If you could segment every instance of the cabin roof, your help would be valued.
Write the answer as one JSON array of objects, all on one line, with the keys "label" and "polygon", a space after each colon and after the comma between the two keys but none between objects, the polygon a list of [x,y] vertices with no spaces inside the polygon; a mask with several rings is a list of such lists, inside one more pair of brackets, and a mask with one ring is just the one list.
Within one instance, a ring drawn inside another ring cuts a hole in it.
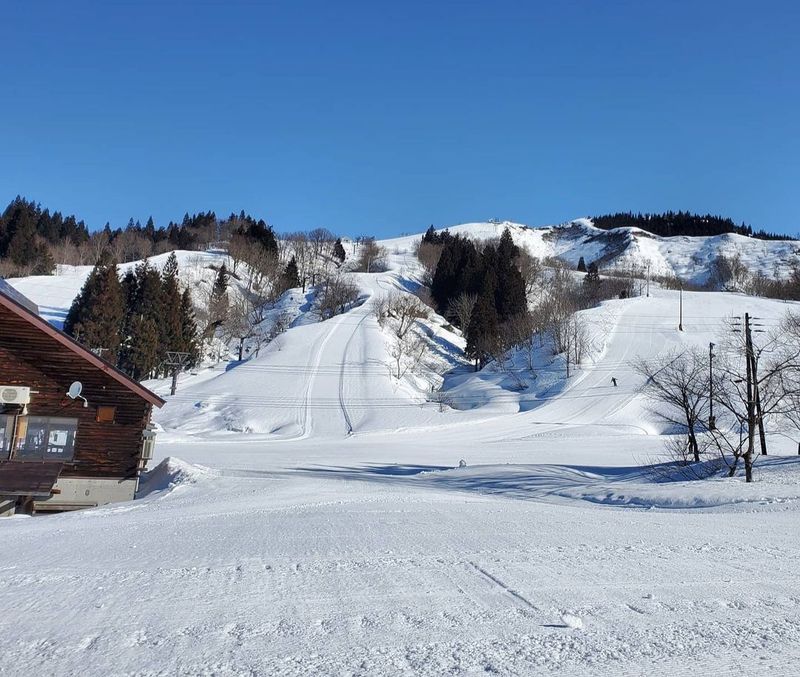
[{"label": "cabin roof", "polygon": [[0,308],[4,308],[52,338],[77,356],[103,372],[146,401],[159,408],[165,404],[165,400],[146,388],[110,363],[104,360],[86,348],[64,332],[56,328],[14,297],[6,292],[6,285],[1,285],[0,290]]}]

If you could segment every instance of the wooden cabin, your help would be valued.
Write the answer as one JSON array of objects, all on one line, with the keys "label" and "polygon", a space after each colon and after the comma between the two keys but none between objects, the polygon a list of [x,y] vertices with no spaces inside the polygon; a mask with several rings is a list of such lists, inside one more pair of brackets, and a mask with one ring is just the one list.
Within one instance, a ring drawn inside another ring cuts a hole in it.
[{"label": "wooden cabin", "polygon": [[154,435],[150,425],[152,406],[160,407],[165,403],[162,399],[40,317],[35,306],[0,279],[0,516],[23,512],[68,510],[134,499],[140,474],[152,454]]}]

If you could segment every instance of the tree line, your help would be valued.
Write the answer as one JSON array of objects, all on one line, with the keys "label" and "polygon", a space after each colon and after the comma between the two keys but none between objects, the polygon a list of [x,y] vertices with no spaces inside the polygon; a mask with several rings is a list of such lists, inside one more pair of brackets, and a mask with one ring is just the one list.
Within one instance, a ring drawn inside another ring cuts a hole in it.
[{"label": "tree line", "polygon": [[634,277],[623,275],[601,277],[596,262],[580,265],[585,276],[577,279],[560,259],[538,259],[514,243],[509,229],[504,229],[500,239],[480,242],[446,231],[437,231],[431,226],[418,244],[417,255],[425,271],[423,282],[430,289],[431,305],[461,330],[466,340],[465,353],[479,370],[492,360],[503,370],[510,350],[522,350],[527,356],[528,366],[532,370],[534,353],[548,339],[555,354],[563,354],[568,377],[571,365],[579,364],[592,340],[591,333],[577,312],[608,298],[629,297],[641,292],[641,282]]},{"label": "tree line", "polygon": [[437,308],[444,315],[449,315],[465,334],[467,340],[466,355],[475,361],[476,367],[481,368],[496,350],[503,333],[503,325],[513,317],[527,311],[525,284],[516,262],[521,250],[514,244],[508,229],[504,230],[498,242],[487,242],[479,245],[467,238],[444,231],[438,234],[430,228],[423,238],[421,245],[430,245],[441,248],[429,289]]},{"label": "tree line", "polygon": [[146,260],[130,270],[120,279],[116,262],[110,254],[103,255],[89,275],[80,292],[71,305],[64,324],[64,330],[86,346],[137,380],[169,374],[167,351],[187,352],[186,366],[192,366],[199,358],[200,344],[192,299],[189,289],[181,291],[177,258],[173,252],[160,272]]},{"label": "tree line", "polygon": [[216,243],[228,242],[233,235],[242,231],[272,231],[263,219],[257,219],[243,211],[221,218],[212,211],[191,214],[186,213],[181,221],[158,226],[150,216],[144,224],[132,217],[125,226],[113,228],[109,222],[100,230],[90,233],[85,223],[72,215],[64,216],[58,211],[52,212],[33,201],[17,196],[0,215],[0,274],[6,277],[15,276],[52,274],[56,264],[77,265],[90,265],[98,261],[102,253],[108,251],[121,264],[176,250],[200,250],[208,248]]},{"label": "tree line", "polygon": [[763,229],[754,230],[751,226],[744,223],[738,225],[730,218],[707,214],[699,215],[683,211],[669,211],[659,214],[623,212],[590,217],[594,226],[599,229],[608,230],[623,227],[635,227],[662,237],[685,236],[713,236],[732,233],[764,240],[782,240],[791,239],[786,236],[768,232]]},{"label": "tree line", "polygon": [[231,350],[241,362],[248,355],[257,355],[260,349],[288,328],[289,318],[275,306],[283,293],[290,289],[315,285],[314,311],[322,320],[343,311],[355,302],[358,292],[342,268],[346,255],[342,241],[325,229],[290,234],[279,240],[270,226],[245,216],[234,218],[228,225],[227,240],[219,245],[228,255],[209,262],[189,257],[192,292],[180,289],[177,259],[173,251],[160,275],[147,258],[119,280],[113,248],[105,249],[71,308],[64,329],[136,379],[165,376],[171,368],[166,353],[180,352],[189,354],[183,366],[192,366],[203,358],[220,359]]}]

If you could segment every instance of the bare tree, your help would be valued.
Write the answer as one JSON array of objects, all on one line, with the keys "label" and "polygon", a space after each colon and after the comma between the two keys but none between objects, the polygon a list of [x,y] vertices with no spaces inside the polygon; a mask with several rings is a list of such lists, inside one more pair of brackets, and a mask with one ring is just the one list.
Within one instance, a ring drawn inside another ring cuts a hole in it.
[{"label": "bare tree", "polygon": [[393,319],[393,332],[399,337],[405,337],[417,320],[426,319],[429,315],[428,310],[417,297],[411,294],[403,292],[395,292],[387,297],[387,305],[386,312],[389,318]]},{"label": "bare tree", "polygon": [[475,294],[464,292],[450,302],[447,309],[447,313],[448,319],[455,322],[462,330],[465,334],[469,325],[478,296]]},{"label": "bare tree", "polygon": [[115,258],[120,262],[127,262],[144,259],[151,255],[152,251],[152,242],[143,236],[135,232],[126,230],[118,234],[113,240],[111,245]]},{"label": "bare tree", "polygon": [[526,249],[521,249],[517,258],[517,265],[524,280],[525,286],[526,297],[530,298],[542,285],[544,280],[544,266],[541,259],[533,256]]},{"label": "bare tree", "polygon": [[98,261],[106,252],[111,250],[110,238],[107,232],[103,231],[99,231],[91,234],[90,238],[87,244],[90,250],[90,260],[94,261]]},{"label": "bare tree", "polygon": [[535,316],[529,312],[524,312],[511,317],[505,324],[505,333],[510,343],[525,353],[528,370],[533,371],[534,367],[533,363],[537,345],[537,335],[541,328],[535,319]]},{"label": "bare tree", "polygon": [[302,287],[304,293],[307,285],[311,280],[311,273],[313,266],[313,244],[309,241],[307,233],[302,232],[295,232],[286,236],[286,257],[294,256],[298,269],[298,273]]},{"label": "bare tree", "polygon": [[[785,317],[781,327],[790,350],[794,347],[800,345],[800,313],[790,311]],[[789,426],[800,432],[800,393],[790,386],[787,390],[787,399],[791,402],[784,413],[784,417]],[[800,374],[793,374],[794,379],[800,379]],[[798,454],[800,454],[800,443],[798,443]]]},{"label": "bare tree", "polygon": [[79,247],[69,240],[65,240],[55,243],[48,243],[48,248],[53,260],[57,264],[61,264],[71,266],[83,265],[86,261],[86,254],[88,253],[85,248]]},{"label": "bare tree", "polygon": [[779,330],[759,333],[758,340],[750,340],[738,321],[733,321],[720,344],[721,353],[715,364],[714,402],[719,404],[723,417],[718,417],[718,424],[712,434],[720,453],[730,455],[728,462],[730,476],[734,475],[741,460],[744,464],[746,481],[750,483],[755,459],[755,437],[758,433],[762,456],[767,453],[766,430],[770,421],[778,423],[792,420],[796,404],[800,399],[800,342],[793,330],[796,320],[789,314]]},{"label": "bare tree", "polygon": [[249,297],[245,295],[237,295],[229,305],[222,329],[223,336],[227,341],[237,341],[238,360],[242,361],[244,357],[245,343],[258,333],[260,314]]},{"label": "bare tree", "polygon": [[426,339],[422,335],[415,331],[410,331],[403,336],[394,335],[391,341],[389,352],[392,359],[393,369],[393,374],[399,381],[407,372],[416,370],[422,362],[428,351],[428,347]]},{"label": "bare tree", "polygon": [[318,228],[311,230],[308,234],[308,240],[311,244],[312,254],[315,260],[318,260],[325,256],[330,256],[332,253],[332,249],[336,238],[332,232],[324,228]]},{"label": "bare tree", "polygon": [[654,402],[658,403],[658,407],[654,408],[655,413],[667,423],[678,426],[686,431],[687,442],[686,449],[694,462],[700,462],[701,448],[698,439],[704,421],[708,418],[710,401],[709,355],[695,347],[676,353],[668,353],[654,360],[639,360],[633,365],[636,372],[646,380],[641,390]]},{"label": "bare tree", "polygon": [[416,252],[417,258],[424,269],[423,284],[430,286],[432,282],[444,245],[421,241],[417,243]]},{"label": "bare tree", "polygon": [[377,244],[374,238],[370,237],[364,239],[360,247],[356,270],[360,272],[372,273],[379,272],[386,270],[388,252],[385,248]]},{"label": "bare tree", "polygon": [[324,320],[344,312],[359,300],[359,290],[347,275],[337,271],[328,275],[319,286],[316,302],[316,312],[319,318]]},{"label": "bare tree", "polygon": [[718,289],[732,291],[745,291],[749,288],[750,280],[750,275],[749,270],[742,260],[738,252],[731,256],[727,256],[720,254],[713,260],[709,268],[709,286],[714,289]]},{"label": "bare tree", "polygon": [[234,232],[231,236],[228,243],[228,254],[232,263],[231,269],[234,274],[237,272],[237,268],[239,264],[247,260],[249,252],[255,248],[250,240],[246,236],[239,232]]},{"label": "bare tree", "polygon": [[429,309],[414,295],[403,292],[395,292],[375,302],[374,311],[381,327],[391,332],[391,342],[389,348],[393,376],[399,380],[410,370],[415,370],[423,360],[429,350],[426,338],[418,329],[417,321],[429,317]]},{"label": "bare tree", "polygon": [[[274,319],[271,327],[265,338],[265,343],[275,343],[279,350],[281,348],[282,336],[289,328],[291,324],[291,317],[288,312],[284,311],[278,314]],[[255,355],[257,356],[260,349],[263,343],[256,344]]]}]

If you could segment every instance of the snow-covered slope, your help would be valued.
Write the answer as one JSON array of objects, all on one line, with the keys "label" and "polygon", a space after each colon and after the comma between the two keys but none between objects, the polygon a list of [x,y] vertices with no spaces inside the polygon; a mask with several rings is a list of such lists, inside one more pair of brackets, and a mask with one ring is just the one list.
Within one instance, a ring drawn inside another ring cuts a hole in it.
[{"label": "snow-covered slope", "polygon": [[[592,674],[752,674],[794,675],[800,656],[800,607],[797,581],[800,469],[794,439],[770,438],[774,456],[759,459],[755,484],[720,477],[703,483],[653,473],[641,465],[659,460],[665,431],[640,395],[631,360],[688,344],[704,345],[717,337],[727,316],[749,311],[773,327],[790,304],[725,293],[684,293],[684,332],[677,331],[678,294],[658,289],[651,298],[620,299],[583,313],[594,334],[593,349],[580,369],[564,380],[559,362],[538,355],[538,377],[519,390],[508,370],[458,371],[458,339],[436,315],[424,321],[438,358],[456,369],[445,384],[451,407],[431,403],[413,382],[390,377],[386,334],[378,325],[370,306],[390,291],[412,290],[418,271],[408,238],[387,243],[393,252],[389,272],[356,276],[362,303],[325,322],[314,322],[300,295],[295,325],[256,358],[201,371],[181,382],[179,393],[159,413],[158,466],[144,479],[140,501],[44,518],[0,520],[4,559],[0,567],[0,607],[13,611],[0,616],[0,673],[293,675]],[[64,308],[57,289],[22,281],[38,303]],[[542,255],[553,244],[539,231],[514,230]],[[496,225],[463,226],[490,238]]]},{"label": "snow-covered slope", "polygon": [[[479,222],[456,225],[447,228],[450,232],[481,240],[499,238],[505,228],[509,229],[516,243],[539,258],[558,257],[574,267],[582,257],[587,264],[594,261],[603,269],[636,267],[643,272],[649,265],[652,276],[675,275],[699,285],[707,280],[710,263],[721,254],[727,256],[739,255],[751,273],[774,277],[787,277],[793,265],[800,263],[800,241],[766,241],[733,234],[710,237],[659,237],[636,228],[620,228],[608,231],[595,228],[589,219],[577,219],[568,223],[556,226],[533,227],[511,222]],[[8,283],[40,306],[40,314],[57,326],[61,326],[70,304],[81,288],[92,267],[59,265],[56,275],[8,279]],[[182,281],[191,287],[201,283],[209,283],[214,278],[209,266],[217,266],[228,259],[224,252],[177,251]],[[394,254],[398,269],[414,269],[413,253],[416,243],[422,238],[422,234],[382,240],[381,244]],[[157,268],[162,268],[169,254],[162,254],[148,259]],[[131,262],[120,266],[121,274],[140,262]]]},{"label": "snow-covered slope", "polygon": [[[31,276],[23,278],[9,278],[7,282],[39,306],[39,314],[57,327],[61,328],[74,298],[78,295],[93,267],[89,265],[81,266],[58,265],[55,275],[43,276]],[[216,251],[205,252],[180,250],[175,252],[178,261],[181,283],[193,289],[201,284],[210,284],[214,278],[214,273],[209,266],[218,266],[223,262],[228,262],[228,257],[224,252]],[[161,270],[171,253],[164,253],[147,259],[155,269]],[[136,261],[119,265],[120,276],[136,266],[141,262]]]},{"label": "snow-covered slope", "polygon": [[[575,267],[582,256],[587,264],[595,260],[602,269],[636,267],[644,271],[649,264],[652,276],[675,275],[699,285],[707,280],[710,263],[721,254],[730,257],[738,254],[752,274],[760,273],[768,277],[786,277],[800,255],[800,241],[765,241],[734,234],[728,234],[710,237],[694,237],[680,236],[665,238],[653,235],[637,228],[596,229],[589,219],[579,219],[559,226],[531,227],[511,222],[490,222],[459,224],[447,229],[451,232],[482,240],[498,238],[507,226],[516,243],[538,257],[558,257]],[[420,235],[386,240],[383,244],[393,250],[412,250]]]}]

